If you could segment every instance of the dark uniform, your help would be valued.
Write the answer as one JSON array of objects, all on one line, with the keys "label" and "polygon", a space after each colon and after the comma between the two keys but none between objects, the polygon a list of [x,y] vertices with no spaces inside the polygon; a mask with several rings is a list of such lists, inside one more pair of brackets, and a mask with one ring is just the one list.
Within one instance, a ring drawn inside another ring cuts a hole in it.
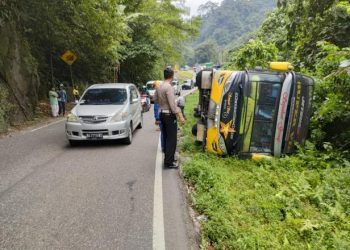
[{"label": "dark uniform", "polygon": [[156,91],[154,97],[155,102],[159,103],[160,109],[160,118],[162,125],[162,131],[164,136],[165,146],[165,150],[164,167],[173,167],[177,165],[174,162],[175,158],[174,158],[176,150],[177,142],[177,119],[176,114],[182,112],[176,105],[176,100],[174,90],[169,80],[165,80],[164,83],[159,86]]}]

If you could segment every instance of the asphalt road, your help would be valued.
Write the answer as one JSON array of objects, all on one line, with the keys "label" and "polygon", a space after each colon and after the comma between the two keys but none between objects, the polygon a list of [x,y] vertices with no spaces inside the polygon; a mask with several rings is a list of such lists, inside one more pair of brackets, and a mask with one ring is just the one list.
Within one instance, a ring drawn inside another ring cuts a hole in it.
[{"label": "asphalt road", "polygon": [[[118,143],[92,143],[73,148],[69,146],[64,134],[64,121],[33,131],[29,131],[0,139],[0,249],[154,249],[154,230],[164,232],[163,242],[159,243],[167,249],[197,249],[192,226],[189,217],[182,185],[178,170],[160,170],[162,189],[159,193],[163,195],[162,199],[155,200],[155,174],[159,135],[153,122],[153,110],[144,115],[144,128],[135,132],[132,144],[128,146]],[[154,221],[155,203],[162,201],[164,224]]]}]

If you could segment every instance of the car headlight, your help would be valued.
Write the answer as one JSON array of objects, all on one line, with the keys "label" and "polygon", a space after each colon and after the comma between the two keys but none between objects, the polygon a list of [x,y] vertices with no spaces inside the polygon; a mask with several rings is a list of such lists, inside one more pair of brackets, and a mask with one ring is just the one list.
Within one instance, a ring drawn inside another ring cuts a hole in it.
[{"label": "car headlight", "polygon": [[121,112],[117,114],[111,118],[111,122],[117,122],[124,121],[126,120],[128,116],[128,112]]},{"label": "car headlight", "polygon": [[79,118],[75,115],[71,113],[67,116],[67,122],[74,122],[79,123],[80,122]]}]

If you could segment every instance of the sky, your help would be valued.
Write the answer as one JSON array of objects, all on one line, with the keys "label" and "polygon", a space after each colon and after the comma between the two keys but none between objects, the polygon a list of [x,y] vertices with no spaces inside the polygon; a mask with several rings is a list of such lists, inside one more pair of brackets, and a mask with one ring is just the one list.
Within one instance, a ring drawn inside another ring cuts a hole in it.
[{"label": "sky", "polygon": [[[199,6],[209,1],[210,0],[186,0],[186,5],[190,7],[191,9],[191,16],[197,15],[198,13],[197,11]],[[221,0],[212,0],[212,2],[221,2]]]}]

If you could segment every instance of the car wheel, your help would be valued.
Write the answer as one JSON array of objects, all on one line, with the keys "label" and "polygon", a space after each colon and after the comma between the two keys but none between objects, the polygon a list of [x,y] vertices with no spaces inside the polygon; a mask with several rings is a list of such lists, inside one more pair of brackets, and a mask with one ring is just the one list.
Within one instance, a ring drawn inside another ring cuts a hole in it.
[{"label": "car wheel", "polygon": [[132,123],[131,123],[128,129],[128,137],[124,139],[124,143],[128,145],[130,145],[132,143],[133,131],[132,127]]},{"label": "car wheel", "polygon": [[143,116],[141,113],[141,120],[137,128],[138,129],[142,129],[143,127]]},{"label": "car wheel", "polygon": [[69,140],[69,143],[71,147],[75,147],[75,146],[79,145],[79,141],[73,140]]}]

